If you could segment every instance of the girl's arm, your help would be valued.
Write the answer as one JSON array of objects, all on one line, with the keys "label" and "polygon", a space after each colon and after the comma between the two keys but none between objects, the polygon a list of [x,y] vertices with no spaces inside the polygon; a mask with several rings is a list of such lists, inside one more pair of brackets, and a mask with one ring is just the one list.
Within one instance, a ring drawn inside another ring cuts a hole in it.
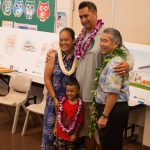
[{"label": "girl's arm", "polygon": [[56,114],[55,126],[54,129],[54,135],[57,136],[57,123],[58,119]]},{"label": "girl's arm", "polygon": [[78,118],[76,127],[74,132],[71,136],[71,141],[75,141],[77,137],[78,133],[83,122],[83,108],[79,115],[79,118]]}]

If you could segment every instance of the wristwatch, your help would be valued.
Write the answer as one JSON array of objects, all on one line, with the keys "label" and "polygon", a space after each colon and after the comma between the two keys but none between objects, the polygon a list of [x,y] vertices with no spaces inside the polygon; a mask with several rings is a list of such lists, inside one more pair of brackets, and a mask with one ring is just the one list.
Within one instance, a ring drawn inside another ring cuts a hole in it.
[{"label": "wristwatch", "polygon": [[104,113],[103,112],[101,116],[104,118],[108,118],[109,116]]}]

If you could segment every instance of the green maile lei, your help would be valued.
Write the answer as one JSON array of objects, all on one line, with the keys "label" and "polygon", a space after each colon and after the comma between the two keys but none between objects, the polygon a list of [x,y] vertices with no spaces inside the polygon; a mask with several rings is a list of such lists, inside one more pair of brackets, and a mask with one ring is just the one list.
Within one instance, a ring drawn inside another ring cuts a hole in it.
[{"label": "green maile lei", "polygon": [[105,57],[103,58],[101,67],[98,69],[96,69],[96,75],[95,80],[94,78],[95,83],[94,87],[92,91],[93,95],[93,101],[92,106],[93,104],[93,109],[91,113],[90,121],[89,130],[89,137],[91,138],[94,134],[97,127],[97,122],[98,116],[97,111],[96,98],[95,100],[96,96],[96,93],[98,85],[98,81],[101,74],[103,70],[109,61],[116,56],[120,56],[124,61],[126,57],[126,55],[125,51],[119,48],[116,48],[111,54],[111,56],[107,57]]}]

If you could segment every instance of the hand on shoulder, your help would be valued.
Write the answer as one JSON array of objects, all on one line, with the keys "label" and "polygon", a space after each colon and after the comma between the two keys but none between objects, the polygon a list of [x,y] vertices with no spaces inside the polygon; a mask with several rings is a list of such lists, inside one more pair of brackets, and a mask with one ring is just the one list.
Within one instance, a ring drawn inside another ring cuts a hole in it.
[{"label": "hand on shoulder", "polygon": [[126,76],[128,74],[129,70],[129,66],[127,62],[123,61],[121,62],[114,67],[114,69],[117,74],[118,75],[122,77]]},{"label": "hand on shoulder", "polygon": [[46,59],[45,63],[46,61],[47,63],[50,59],[51,60],[55,58],[55,50],[51,49],[47,52]]}]

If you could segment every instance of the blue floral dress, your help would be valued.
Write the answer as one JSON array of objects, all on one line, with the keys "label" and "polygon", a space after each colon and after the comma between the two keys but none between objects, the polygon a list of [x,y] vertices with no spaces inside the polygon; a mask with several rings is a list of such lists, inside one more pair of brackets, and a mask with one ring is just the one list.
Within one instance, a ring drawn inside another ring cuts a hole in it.
[{"label": "blue floral dress", "polygon": [[[53,133],[53,129],[54,129],[56,113],[55,114],[54,102],[48,92],[46,102],[46,106],[44,116],[43,134],[42,138],[42,142],[41,149],[44,150],[51,150],[55,149],[54,144],[55,137]],[[61,97],[65,95],[66,89],[66,83],[69,79],[71,77],[75,75],[73,73],[71,76],[67,76],[61,71],[58,60],[58,54],[56,54],[55,57],[54,69],[51,80],[53,85],[54,91],[55,89],[55,93],[58,99]],[[74,59],[74,55],[72,52],[72,55],[70,59],[67,59],[64,53],[62,53],[63,57],[63,61],[66,69],[69,70],[71,69]]]}]

